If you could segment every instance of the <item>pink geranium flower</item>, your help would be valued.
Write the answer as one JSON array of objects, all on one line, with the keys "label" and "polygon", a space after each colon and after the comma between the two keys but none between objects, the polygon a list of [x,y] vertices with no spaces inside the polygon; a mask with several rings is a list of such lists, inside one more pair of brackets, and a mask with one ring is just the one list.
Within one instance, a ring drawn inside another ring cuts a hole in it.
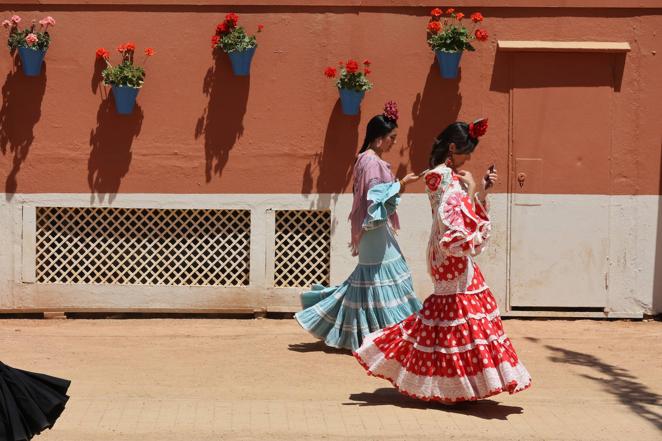
[{"label": "pink geranium flower", "polygon": [[50,16],[48,16],[43,19],[39,21],[40,24],[46,26],[55,26],[55,22],[56,23],[54,18]]},{"label": "pink geranium flower", "polygon": [[14,24],[9,20],[4,20],[2,23],[2,25],[6,28],[8,28],[12,26]]},{"label": "pink geranium flower", "polygon": [[31,33],[26,36],[26,40],[27,44],[31,46],[37,43],[38,39],[37,35],[33,33]]},{"label": "pink geranium flower", "polygon": [[11,20],[12,23],[16,24],[20,22],[21,20],[20,16],[16,15],[13,15],[10,20]]}]

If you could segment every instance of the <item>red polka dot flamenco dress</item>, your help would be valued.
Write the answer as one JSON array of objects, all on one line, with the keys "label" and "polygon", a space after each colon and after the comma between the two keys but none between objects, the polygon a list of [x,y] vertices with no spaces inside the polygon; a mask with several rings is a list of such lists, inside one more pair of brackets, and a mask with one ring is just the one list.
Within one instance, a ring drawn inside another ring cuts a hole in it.
[{"label": "red polka dot flamenco dress", "polygon": [[425,179],[433,215],[433,223],[428,250],[429,270],[434,282],[434,293],[426,299],[422,309],[399,323],[369,334],[354,355],[369,374],[388,380],[402,393],[419,399],[452,402],[477,400],[506,391],[512,394],[528,388],[531,383],[530,375],[519,359],[511,342],[504,332],[496,302],[473,258],[483,250],[489,237],[490,221],[486,209],[476,200],[473,204],[459,179],[449,167],[441,165],[427,174]]}]

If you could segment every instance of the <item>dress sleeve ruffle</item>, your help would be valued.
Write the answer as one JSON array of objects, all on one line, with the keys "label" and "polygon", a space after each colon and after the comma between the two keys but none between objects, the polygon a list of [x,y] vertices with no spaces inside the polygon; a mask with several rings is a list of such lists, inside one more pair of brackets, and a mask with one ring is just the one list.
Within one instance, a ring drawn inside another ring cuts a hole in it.
[{"label": "dress sleeve ruffle", "polygon": [[445,231],[439,243],[440,248],[450,255],[458,257],[471,255],[476,256],[482,252],[490,235],[491,225],[487,210],[476,200],[475,209],[467,194],[461,191],[451,191],[443,195],[442,201],[439,207],[438,217],[444,227]]},{"label": "dress sleeve ruffle", "polygon": [[367,197],[370,203],[367,209],[367,214],[363,224],[363,229],[368,230],[376,228],[388,221],[390,216],[394,214],[400,201],[400,182],[392,182],[374,185],[369,189]]}]

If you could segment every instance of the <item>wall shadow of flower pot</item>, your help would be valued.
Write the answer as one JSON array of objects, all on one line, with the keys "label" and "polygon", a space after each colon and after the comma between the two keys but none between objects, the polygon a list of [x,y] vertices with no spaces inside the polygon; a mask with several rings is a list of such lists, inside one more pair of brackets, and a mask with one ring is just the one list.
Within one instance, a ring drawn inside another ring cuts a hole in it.
[{"label": "wall shadow of flower pot", "polygon": [[91,150],[88,162],[88,183],[91,193],[91,202],[94,202],[94,194],[98,196],[99,201],[103,201],[107,194],[109,203],[114,200],[120,187],[121,181],[128,171],[132,158],[132,143],[140,132],[144,115],[141,107],[137,103],[132,115],[120,115],[115,111],[115,107],[111,96],[107,95],[101,103],[97,115],[97,127],[90,134],[90,142]]},{"label": "wall shadow of flower pot", "polygon": [[[360,118],[353,117],[343,114],[341,103],[338,99],[328,120],[324,143],[321,151],[315,154],[304,170],[301,190],[302,194],[321,193],[334,194],[334,203],[337,199],[337,194],[342,193],[347,187],[351,179],[353,166],[358,151],[359,137],[359,126]],[[330,200],[324,200],[317,197],[314,208],[329,208]]]},{"label": "wall shadow of flower pot", "polygon": [[8,73],[2,88],[2,104],[0,108],[0,150],[4,156],[12,155],[12,167],[6,179],[4,192],[5,190],[7,200],[11,200],[18,189],[18,174],[23,164],[26,160],[34,140],[34,128],[40,119],[41,115],[41,105],[45,92],[47,79],[45,63],[41,75],[32,77],[25,76],[15,60],[15,68]]},{"label": "wall shadow of flower pot", "polygon": [[[430,67],[423,90],[417,95],[412,108],[412,125],[407,132],[407,146],[409,157],[409,163],[412,171],[418,173],[428,168],[432,144],[436,136],[449,124],[457,120],[462,103],[462,97],[459,91],[459,85],[461,74],[455,79],[444,79],[440,77],[436,60]],[[400,153],[404,153],[404,145]]]},{"label": "wall shadow of flower pot", "polygon": [[202,114],[198,120],[195,129],[195,139],[204,136],[205,160],[205,174],[206,182],[210,182],[214,175],[222,176],[223,171],[229,160],[231,151],[244,132],[243,119],[246,112],[250,85],[250,76],[234,76],[228,55],[222,53],[216,53],[214,66],[207,71],[203,84],[203,92],[208,98],[208,103]]}]

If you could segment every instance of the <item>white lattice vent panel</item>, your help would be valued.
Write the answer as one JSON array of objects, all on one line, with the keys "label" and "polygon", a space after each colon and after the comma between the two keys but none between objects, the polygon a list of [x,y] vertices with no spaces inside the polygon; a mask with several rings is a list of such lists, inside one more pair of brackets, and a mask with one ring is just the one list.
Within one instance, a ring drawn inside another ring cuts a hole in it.
[{"label": "white lattice vent panel", "polygon": [[275,249],[274,272],[274,287],[306,287],[316,283],[328,285],[330,272],[331,227],[331,213],[327,210],[277,210],[275,214]]},{"label": "white lattice vent panel", "polygon": [[64,207],[37,207],[36,277],[38,283],[207,286],[245,286],[249,284],[250,238],[250,210],[165,209]]}]

